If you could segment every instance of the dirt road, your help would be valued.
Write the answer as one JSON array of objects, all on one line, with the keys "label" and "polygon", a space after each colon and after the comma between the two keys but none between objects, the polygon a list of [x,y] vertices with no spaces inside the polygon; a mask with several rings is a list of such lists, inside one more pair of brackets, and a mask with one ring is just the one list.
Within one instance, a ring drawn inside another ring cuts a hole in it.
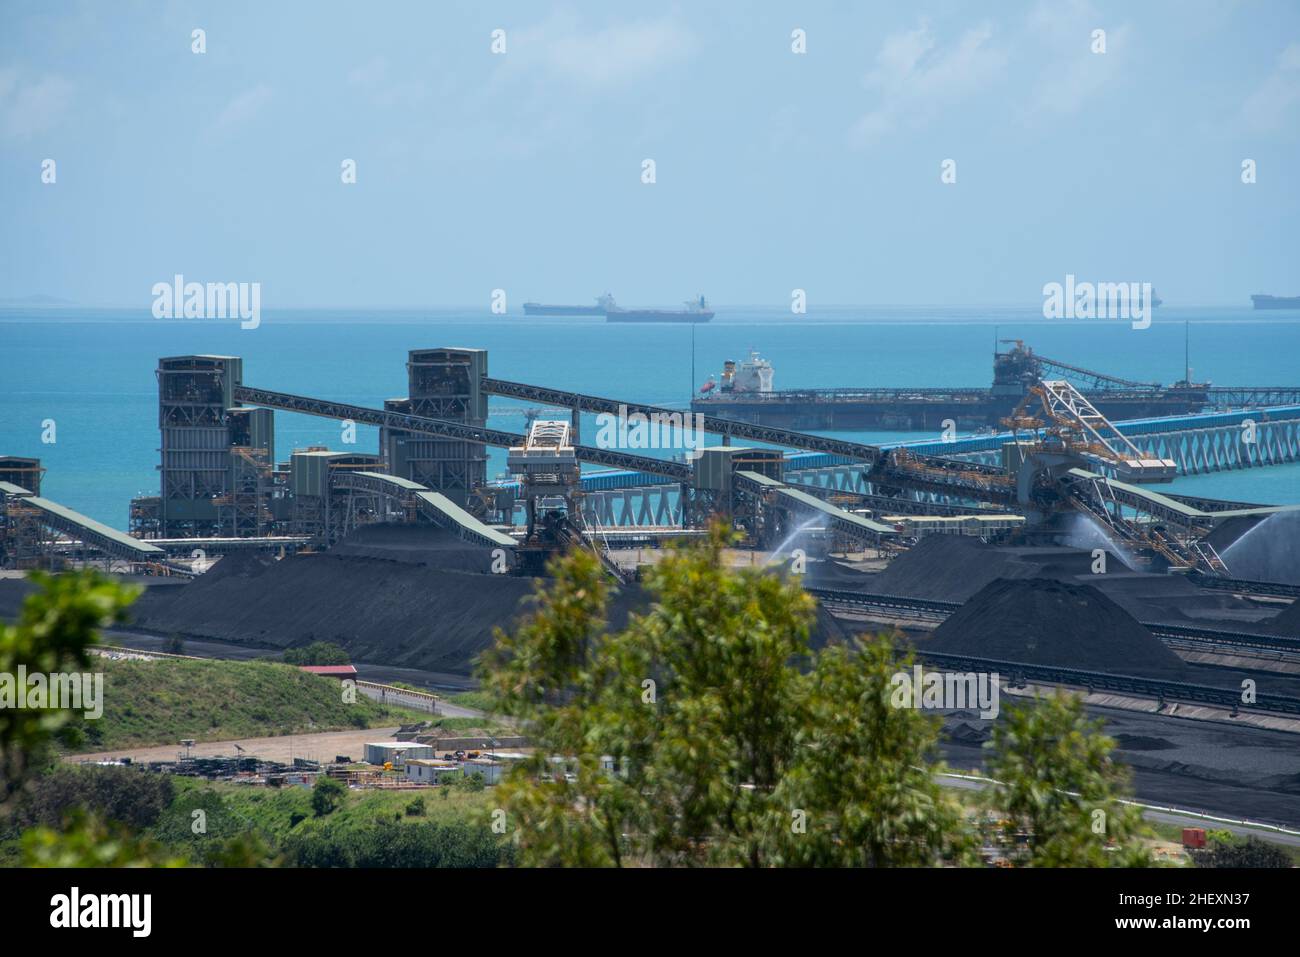
[{"label": "dirt road", "polygon": [[[357,760],[363,759],[365,743],[392,740],[397,726],[386,728],[240,739],[196,744],[189,752],[196,757],[233,756],[239,753],[234,745],[238,745],[250,756],[286,763],[297,757],[330,762],[339,754]],[[134,762],[165,761],[175,760],[184,751],[178,744],[130,748],[115,751],[67,756],[66,761],[77,762],[111,760],[128,757]]]}]

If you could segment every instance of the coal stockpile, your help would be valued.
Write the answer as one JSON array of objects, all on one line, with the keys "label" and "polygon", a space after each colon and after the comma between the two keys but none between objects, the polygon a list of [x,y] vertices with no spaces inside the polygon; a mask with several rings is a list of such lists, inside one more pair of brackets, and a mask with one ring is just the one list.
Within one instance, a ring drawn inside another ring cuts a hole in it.
[{"label": "coal stockpile", "polygon": [[1241,631],[1255,631],[1275,614],[1272,610],[1226,591],[1199,588],[1181,575],[1131,572],[1122,569],[1094,576],[1081,576],[1070,579],[1077,584],[1089,584],[1095,586],[1141,621]]},{"label": "coal stockpile", "polygon": [[1268,623],[1268,630],[1274,633],[1286,636],[1300,638],[1300,600],[1296,600]]},{"label": "coal stockpile", "polygon": [[0,621],[14,621],[19,617],[23,603],[28,595],[35,591],[36,587],[24,578],[10,577],[2,577],[0,581]]},{"label": "coal stockpile", "polygon": [[[0,621],[15,621],[21,613],[22,606],[26,598],[38,590],[37,586],[27,578],[6,576],[0,578]],[[112,575],[112,579],[122,584],[141,588],[142,592],[136,603],[157,599],[161,596],[176,593],[177,589],[184,587],[184,580],[177,578],[167,578],[127,575]]]},{"label": "coal stockpile", "polygon": [[466,543],[451,531],[427,525],[385,523],[362,526],[332,548],[330,553],[335,555],[373,558],[425,565],[444,569],[483,573],[491,573],[492,551],[481,546]]},{"label": "coal stockpile", "polygon": [[1180,575],[1132,571],[1112,553],[1107,553],[1104,573],[1093,574],[1093,551],[1065,546],[993,546],[971,537],[932,534],[894,560],[884,572],[869,574],[833,562],[809,563],[809,582],[815,586],[953,602],[964,602],[993,581],[1046,578],[1095,587],[1140,621],[1251,631],[1263,625],[1276,613],[1225,591],[1199,588]]},{"label": "coal stockpile", "polygon": [[281,648],[293,647],[316,641],[330,641],[345,647],[355,660],[452,673],[469,673],[475,656],[491,644],[494,627],[510,628],[527,609],[526,600],[533,590],[532,579],[442,569],[424,564],[328,553],[297,555],[277,562],[233,552],[171,600],[138,609],[135,623],[152,631]]},{"label": "coal stockpile", "polygon": [[1090,552],[1069,548],[1011,548],[991,546],[974,537],[943,535],[924,536],[915,546],[894,560],[884,572],[863,579],[864,588],[875,593],[947,601],[965,601],[994,580],[1052,576],[1069,576],[1088,573],[1091,562]]},{"label": "coal stockpile", "polygon": [[985,586],[917,647],[927,651],[1178,681],[1187,679],[1188,667],[1133,617],[1095,588],[1051,579],[999,580]]},{"label": "coal stockpile", "polygon": [[879,578],[879,573],[866,572],[831,559],[820,561],[811,561],[807,563],[804,581],[809,585],[822,588],[863,591],[870,591],[869,584]]},{"label": "coal stockpile", "polygon": [[[512,629],[533,608],[534,579],[438,567],[439,560],[490,568],[489,549],[480,549],[482,560],[441,538],[432,550],[419,547],[419,536],[380,534],[349,541],[328,553],[296,555],[279,561],[254,553],[232,552],[199,578],[168,595],[142,602],[135,609],[134,624],[148,631],[272,648],[296,647],[315,641],[332,641],[347,649],[355,661],[456,674],[470,674],[474,658],[492,644],[494,628]],[[632,612],[644,612],[649,607],[649,596],[636,585],[620,588],[607,609],[610,628],[622,629]],[[847,637],[839,623],[822,611],[814,627],[810,643],[815,647]]]}]

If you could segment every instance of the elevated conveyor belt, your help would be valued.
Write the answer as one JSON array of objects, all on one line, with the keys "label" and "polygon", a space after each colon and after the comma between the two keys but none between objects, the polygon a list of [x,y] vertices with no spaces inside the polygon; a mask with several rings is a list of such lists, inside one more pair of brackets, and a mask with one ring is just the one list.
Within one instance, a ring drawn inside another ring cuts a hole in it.
[{"label": "elevated conveyor belt", "polygon": [[[690,422],[701,421],[704,431],[756,441],[780,447],[818,451],[842,456],[849,459],[873,463],[881,457],[883,451],[876,446],[820,436],[793,430],[768,427],[698,413]],[[640,414],[649,418],[658,416],[660,421],[680,421],[692,413],[651,405],[571,392],[540,386],[484,377],[480,386],[489,394],[578,409],[585,412],[615,414]]]},{"label": "elevated conveyor belt", "polygon": [[[826,453],[873,464],[871,479],[912,489],[952,494],[1006,506],[1015,498],[1010,479],[996,467],[898,449],[887,455],[880,447],[705,416],[706,428],[774,444]],[[441,436],[506,448],[525,445],[525,435],[444,420],[241,386],[233,388],[236,402]],[[579,407],[588,410],[617,413],[620,407],[629,413],[683,415],[664,408],[486,378],[482,379],[483,387],[496,394]],[[625,469],[678,482],[691,482],[694,472],[690,464],[581,445],[574,446],[578,460]]]},{"label": "elevated conveyor belt", "polygon": [[19,500],[19,507],[28,507],[37,511],[41,524],[65,534],[112,557],[135,562],[164,562],[167,553],[162,549],[135,538],[43,497],[32,495],[28,490],[10,483],[0,482],[0,497]]},{"label": "elevated conveyor belt", "polygon": [[883,536],[894,536],[898,534],[895,528],[843,510],[817,497],[755,472],[744,470],[735,473],[734,480],[738,488],[759,496],[771,505],[804,514],[815,514],[824,519],[832,530],[857,541],[876,542]]},{"label": "elevated conveyor belt", "polygon": [[1008,507],[1015,503],[1016,491],[1013,477],[1000,470],[983,467],[976,469],[967,469],[964,463],[948,459],[924,457],[902,449],[892,450],[887,458],[873,468],[865,477],[876,487],[894,487],[925,491]]},{"label": "elevated conveyor belt", "polygon": [[989,506],[958,505],[904,498],[875,495],[859,491],[842,489],[832,486],[823,486],[800,481],[790,481],[790,473],[786,472],[787,485],[828,501],[850,501],[865,508],[869,508],[879,514],[933,516],[961,516],[984,515],[993,517],[1017,515],[1009,510]]},{"label": "elevated conveyor belt", "polygon": [[[1189,504],[1181,497],[1162,494],[1143,487],[1122,482],[1082,469],[1069,469],[1070,476],[1105,491],[1106,496],[1123,505],[1160,519],[1188,525],[1211,526],[1229,518],[1240,517],[1263,517],[1280,512],[1300,510],[1300,505],[1270,506],[1243,505],[1210,511]],[[1223,505],[1231,505],[1235,503],[1219,502]]]},{"label": "elevated conveyor belt", "polygon": [[512,549],[518,544],[513,538],[482,522],[440,493],[434,492],[420,484],[403,478],[375,472],[340,472],[332,478],[332,485],[337,488],[348,488],[388,495],[416,508],[436,526],[454,531],[463,540],[486,547]]},{"label": "elevated conveyor belt", "polygon": [[1223,578],[1194,571],[1188,574],[1188,579],[1200,587],[1242,594],[1300,599],[1300,585],[1267,581]]},{"label": "elevated conveyor belt", "polygon": [[[240,385],[233,389],[234,399],[245,404],[278,409],[339,420],[349,419],[355,422],[438,436],[503,448],[525,445],[526,435],[450,421],[253,388]],[[580,445],[574,448],[579,461],[638,471],[682,482],[690,481],[694,470],[690,464]]]}]

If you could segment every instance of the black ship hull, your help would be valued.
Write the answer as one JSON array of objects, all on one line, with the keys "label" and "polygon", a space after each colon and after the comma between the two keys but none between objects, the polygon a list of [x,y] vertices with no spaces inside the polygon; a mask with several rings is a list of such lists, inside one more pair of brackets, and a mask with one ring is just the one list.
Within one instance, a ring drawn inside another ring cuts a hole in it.
[{"label": "black ship hull", "polygon": [[1260,310],[1300,310],[1300,296],[1282,297],[1267,295],[1252,295],[1253,309]]},{"label": "black ship hull", "polygon": [[558,317],[581,316],[597,316],[604,315],[605,311],[603,306],[550,305],[535,303],[525,303],[523,309],[526,316],[549,316]]}]

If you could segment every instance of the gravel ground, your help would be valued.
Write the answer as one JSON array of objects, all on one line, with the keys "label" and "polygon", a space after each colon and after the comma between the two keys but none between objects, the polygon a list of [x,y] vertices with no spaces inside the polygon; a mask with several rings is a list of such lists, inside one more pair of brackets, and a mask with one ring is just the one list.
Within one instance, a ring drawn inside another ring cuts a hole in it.
[{"label": "gravel ground", "polygon": [[[1134,771],[1133,787],[1138,799],[1146,803],[1172,806],[1224,816],[1300,827],[1300,736],[1283,732],[1089,706],[1089,714],[1106,720],[1106,733],[1118,740],[1117,757]],[[968,712],[950,713],[945,724],[963,740],[946,739],[941,750],[946,761],[957,770],[983,768],[982,741],[988,737],[989,725]]]},{"label": "gravel ground", "polygon": [[[236,754],[236,743],[250,756],[288,764],[296,757],[330,762],[336,755],[345,755],[357,760],[363,759],[365,743],[392,740],[397,730],[396,726],[387,728],[272,737],[250,738],[197,744],[190,750],[192,755],[201,757],[232,756]],[[66,760],[73,762],[107,760],[129,757],[135,762],[174,761],[182,751],[177,744],[68,756]]]}]

